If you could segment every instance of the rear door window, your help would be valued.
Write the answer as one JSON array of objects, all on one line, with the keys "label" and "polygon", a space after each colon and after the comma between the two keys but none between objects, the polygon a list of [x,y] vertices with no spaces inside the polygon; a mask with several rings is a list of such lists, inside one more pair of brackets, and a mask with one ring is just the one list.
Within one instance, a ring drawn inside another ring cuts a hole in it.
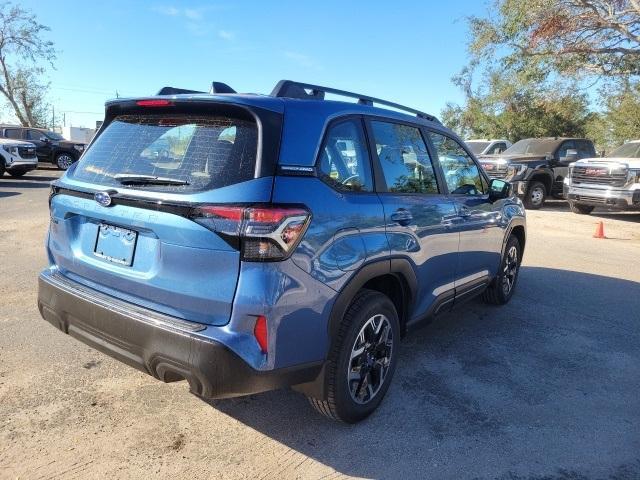
[{"label": "rear door window", "polygon": [[130,188],[177,191],[192,191],[218,188],[242,182],[254,177],[257,149],[258,135],[256,122],[223,116],[161,115],[122,115],[116,117],[93,143],[80,161],[73,175],[76,179],[93,183],[117,186],[122,185],[122,179],[138,175],[173,180],[176,185],[162,185],[150,183],[126,184]]},{"label": "rear door window", "polygon": [[377,154],[384,174],[386,185],[389,192],[435,194],[439,193],[435,172],[426,145],[418,128],[399,124],[376,121],[372,121],[371,125]]}]

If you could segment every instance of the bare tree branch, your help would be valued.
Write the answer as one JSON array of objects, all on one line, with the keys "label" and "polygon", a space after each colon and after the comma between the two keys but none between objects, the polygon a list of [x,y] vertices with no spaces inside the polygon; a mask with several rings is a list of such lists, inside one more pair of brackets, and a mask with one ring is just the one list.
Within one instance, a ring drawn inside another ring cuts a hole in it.
[{"label": "bare tree branch", "polygon": [[0,93],[6,100],[11,107],[18,121],[25,126],[39,126],[43,121],[43,113],[46,109],[45,92],[47,87],[38,80],[43,71],[42,65],[47,64],[52,66],[55,59],[55,53],[52,42],[42,38],[42,34],[50,29],[39,23],[34,15],[21,7],[8,2],[0,3]]}]

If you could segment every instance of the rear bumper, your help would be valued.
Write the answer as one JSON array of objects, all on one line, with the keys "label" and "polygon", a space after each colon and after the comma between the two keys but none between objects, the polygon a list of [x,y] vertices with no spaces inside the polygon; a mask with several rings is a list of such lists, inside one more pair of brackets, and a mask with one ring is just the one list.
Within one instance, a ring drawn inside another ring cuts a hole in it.
[{"label": "rear bumper", "polygon": [[640,189],[633,190],[627,189],[605,189],[587,188],[565,185],[565,197],[569,200],[582,204],[622,210],[640,210]]},{"label": "rear bumper", "polygon": [[39,281],[38,307],[43,318],[59,329],[98,350],[165,382],[187,379],[192,393],[207,399],[241,396],[312,381],[320,373],[321,363],[308,364],[282,369],[257,371],[222,343],[198,334],[208,326],[167,316],[131,305],[78,284],[54,271],[47,269],[40,274]]}]

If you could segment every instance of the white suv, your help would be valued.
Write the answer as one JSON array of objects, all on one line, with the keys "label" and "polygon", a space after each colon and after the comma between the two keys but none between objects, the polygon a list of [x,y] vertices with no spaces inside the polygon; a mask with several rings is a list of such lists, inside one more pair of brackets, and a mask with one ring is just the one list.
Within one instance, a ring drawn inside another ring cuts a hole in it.
[{"label": "white suv", "polygon": [[14,177],[19,177],[32,170],[37,169],[38,162],[36,154],[36,146],[31,143],[12,139],[0,138],[0,176],[7,172]]},{"label": "white suv", "polygon": [[596,206],[623,210],[635,210],[640,211],[640,140],[635,140],[624,144],[616,149],[607,158],[591,158],[579,160],[570,165],[569,173],[564,182],[564,192],[572,211],[579,214],[590,214]]}]

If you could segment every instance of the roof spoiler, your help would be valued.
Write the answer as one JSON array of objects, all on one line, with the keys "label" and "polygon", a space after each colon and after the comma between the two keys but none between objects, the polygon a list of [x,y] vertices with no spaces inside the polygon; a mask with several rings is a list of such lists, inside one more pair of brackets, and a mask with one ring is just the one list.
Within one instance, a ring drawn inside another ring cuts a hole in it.
[{"label": "roof spoiler", "polygon": [[357,99],[359,104],[364,105],[373,106],[374,103],[390,107],[414,114],[420,118],[435,122],[440,123],[438,119],[434,116],[418,110],[371,96],[356,93],[337,89],[287,80],[280,80],[271,92],[271,96],[311,100],[324,100],[326,93]]},{"label": "roof spoiler", "polygon": [[228,85],[222,82],[218,82],[214,81],[211,85],[209,92],[199,91],[168,86],[161,88],[156,95],[168,95],[191,94],[229,94],[238,93]]}]

